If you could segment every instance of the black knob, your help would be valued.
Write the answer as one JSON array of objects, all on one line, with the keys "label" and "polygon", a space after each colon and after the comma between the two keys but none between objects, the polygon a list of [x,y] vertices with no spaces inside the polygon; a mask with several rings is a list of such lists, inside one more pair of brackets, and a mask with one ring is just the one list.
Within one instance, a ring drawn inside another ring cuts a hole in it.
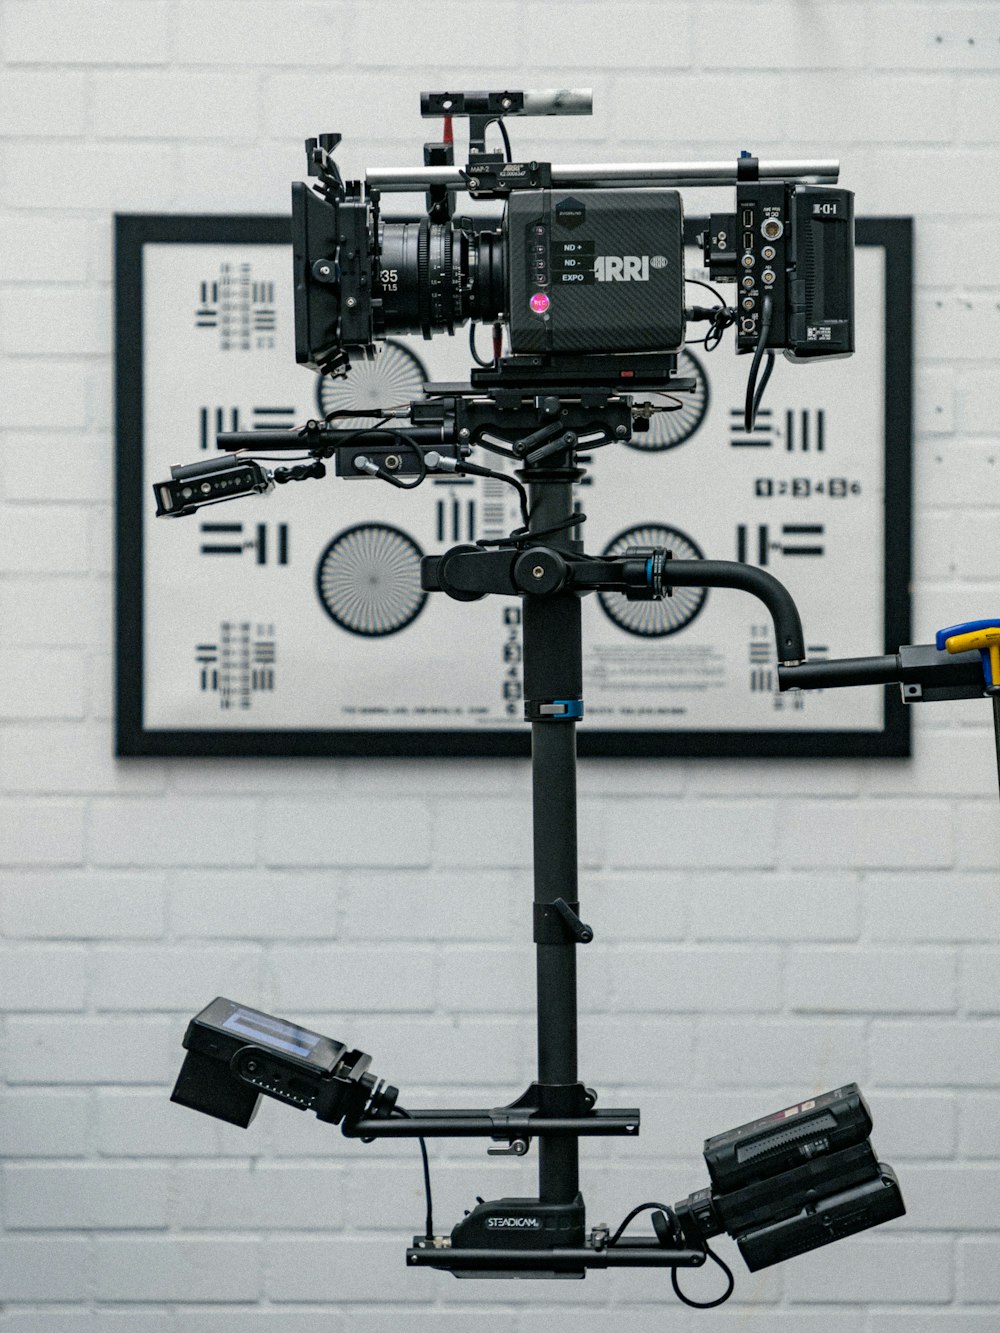
[{"label": "black knob", "polygon": [[560,554],[547,548],[532,548],[525,551],[516,559],[513,570],[515,583],[520,590],[532,595],[550,595],[559,591],[566,585],[569,575],[567,563]]}]

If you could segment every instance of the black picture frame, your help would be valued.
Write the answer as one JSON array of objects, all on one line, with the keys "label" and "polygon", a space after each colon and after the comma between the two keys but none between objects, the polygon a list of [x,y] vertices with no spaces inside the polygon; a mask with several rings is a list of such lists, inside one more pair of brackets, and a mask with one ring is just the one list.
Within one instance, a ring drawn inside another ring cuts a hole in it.
[{"label": "black picture frame", "polygon": [[[530,752],[530,731],[337,730],[147,729],[143,725],[144,638],[143,565],[145,524],[152,519],[152,503],[143,476],[143,307],[142,252],[145,243],[291,244],[290,217],[269,215],[117,215],[115,220],[116,330],[116,573],[115,732],[117,756],[334,757],[527,757]],[[884,600],[885,652],[911,640],[913,317],[913,222],[909,217],[857,218],[856,244],[883,248],[885,261],[884,462]],[[578,730],[580,757],[825,758],[901,758],[911,754],[910,715],[895,689],[884,691],[883,726],[874,730],[807,730],[669,731]],[[692,246],[706,221],[692,217],[686,221],[685,243]]]}]

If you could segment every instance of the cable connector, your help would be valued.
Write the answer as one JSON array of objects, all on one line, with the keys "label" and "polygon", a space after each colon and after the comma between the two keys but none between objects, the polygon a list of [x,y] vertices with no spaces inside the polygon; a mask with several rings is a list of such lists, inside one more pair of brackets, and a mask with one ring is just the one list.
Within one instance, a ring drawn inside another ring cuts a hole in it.
[{"label": "cable connector", "polygon": [[462,466],[464,470],[468,470],[466,465],[460,465],[459,460],[444,455],[434,450],[427,453],[424,460],[427,470],[454,473]]}]

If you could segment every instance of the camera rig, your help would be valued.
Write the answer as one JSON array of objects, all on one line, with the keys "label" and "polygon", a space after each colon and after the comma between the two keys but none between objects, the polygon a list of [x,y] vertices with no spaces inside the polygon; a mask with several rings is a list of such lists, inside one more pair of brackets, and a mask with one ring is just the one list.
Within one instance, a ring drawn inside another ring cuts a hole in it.
[{"label": "camera rig", "polygon": [[[325,374],[343,374],[354,354],[368,356],[386,334],[451,332],[469,320],[475,387],[656,386],[670,382],[689,321],[707,321],[706,349],[718,343],[725,328],[737,323],[736,351],[754,354],[745,408],[749,430],[777,349],[793,360],[849,355],[853,350],[853,195],[835,185],[837,162],[762,162],[745,151],[735,163],[641,163],[568,166],[514,160],[503,120],[510,116],[590,113],[590,93],[582,89],[546,92],[424,93],[420,102],[423,117],[445,116],[444,141],[424,145],[424,169],[369,169],[365,181],[343,181],[333,155],[341,136],[328,133],[306,141],[308,165],[317,185],[294,184],[292,202],[297,361]],[[705,266],[714,281],[738,283],[738,306],[727,306],[710,285],[716,306],[686,306],[681,186],[736,186],[736,213],[712,216],[703,240]],[[383,195],[425,190],[427,207],[419,216],[383,217]],[[471,140],[466,168],[455,167],[452,118],[467,117]],[[474,335],[476,322],[494,324],[495,356],[490,364],[477,356]],[[500,213],[455,214],[458,193],[502,207]],[[506,153],[487,152],[486,131],[493,122],[500,126]],[[759,394],[755,387],[761,357],[768,359]],[[501,356],[500,329],[505,323],[510,349]]]},{"label": "camera rig", "polygon": [[[496,594],[522,597],[525,718],[531,724],[534,849],[533,935],[537,957],[537,1079],[509,1106],[474,1110],[402,1109],[397,1090],[369,1074],[367,1055],[292,1024],[219,997],[190,1022],[174,1101],[236,1124],[248,1125],[262,1094],[314,1112],[352,1138],[417,1137],[424,1153],[428,1225],[406,1253],[409,1264],[445,1269],[460,1277],[583,1277],[590,1268],[653,1266],[670,1269],[675,1292],[690,1305],[718,1305],[733,1292],[733,1274],[708,1246],[709,1238],[728,1231],[752,1271],[899,1216],[905,1209],[895,1176],[870,1148],[871,1117],[853,1083],[705,1142],[710,1185],[675,1205],[640,1203],[617,1229],[587,1226],[579,1178],[578,1139],[596,1135],[637,1136],[639,1109],[600,1109],[578,1070],[576,953],[595,933],[582,919],[577,884],[576,724],[583,715],[581,596],[611,589],[634,601],[668,598],[676,586],[739,588],[763,602],[774,626],[781,690],[900,683],[905,702],[992,696],[1000,738],[1000,621],[978,621],[941,631],[936,641],[878,657],[808,662],[797,608],[786,588],[767,572],[738,562],[674,559],[666,548],[634,547],[611,559],[586,554],[573,489],[586,473],[580,456],[627,440],[693,385],[676,375],[676,356],[688,320],[709,322],[708,346],[737,322],[737,350],[754,354],[747,413],[760,401],[755,369],[778,348],[798,359],[853,351],[851,195],[835,189],[837,163],[639,164],[579,167],[513,162],[503,121],[507,116],[589,112],[587,93],[424,93],[422,114],[447,116],[445,141],[427,146],[422,170],[369,170],[366,184],[342,181],[331,156],[340,136],[327,134],[306,144],[318,188],[293,187],[296,358],[322,373],[344,374],[352,355],[372,355],[379,338],[392,331],[451,332],[466,319],[494,324],[494,357],[478,361],[467,384],[427,384],[419,401],[385,405],[376,424],[351,427],[345,410],[286,433],[266,430],[219,436],[222,457],[179,468],[153,488],[159,516],[179,517],[211,504],[325,474],[331,460],[338,477],[414,488],[435,472],[497,478],[517,489],[523,522],[505,538],[460,545],[422,560],[422,588],[465,602]],[[425,1139],[439,1137],[487,1137],[497,1153],[523,1156],[538,1141],[538,1197],[481,1201],[446,1235],[433,1231]],[[736,212],[714,215],[703,245],[712,276],[738,281],[739,307],[687,308],[681,293],[678,187],[735,185]],[[715,1300],[694,1302],[678,1288],[677,1269],[702,1266],[709,1257],[727,1273],[727,1290]],[[395,222],[381,217],[382,194],[425,190],[426,212]],[[456,217],[456,195],[503,202],[503,216]],[[455,168],[451,116],[469,118],[470,150],[466,169]],[[252,456],[261,448],[299,452],[273,471]],[[507,153],[486,151],[487,127],[499,122]],[[642,1211],[652,1212],[652,1236],[625,1236]],[[476,448],[504,459],[503,470],[471,461]],[[663,278],[656,302],[648,300],[655,274]]]}]

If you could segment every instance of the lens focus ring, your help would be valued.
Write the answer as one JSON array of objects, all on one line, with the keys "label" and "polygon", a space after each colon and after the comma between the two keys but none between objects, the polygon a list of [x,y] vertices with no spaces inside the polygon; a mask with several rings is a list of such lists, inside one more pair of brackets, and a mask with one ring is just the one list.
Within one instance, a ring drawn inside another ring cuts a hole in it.
[{"label": "lens focus ring", "polygon": [[429,219],[425,218],[419,222],[417,252],[417,296],[420,327],[423,337],[429,340],[431,336],[430,290],[428,277],[429,265],[430,225]]},{"label": "lens focus ring", "polygon": [[485,230],[477,233],[469,219],[439,223],[424,219],[382,221],[379,231],[378,266],[373,279],[378,296],[382,335],[421,334],[426,340],[441,332],[453,333],[471,317],[483,321],[498,318],[504,307],[504,272],[499,232]]}]

